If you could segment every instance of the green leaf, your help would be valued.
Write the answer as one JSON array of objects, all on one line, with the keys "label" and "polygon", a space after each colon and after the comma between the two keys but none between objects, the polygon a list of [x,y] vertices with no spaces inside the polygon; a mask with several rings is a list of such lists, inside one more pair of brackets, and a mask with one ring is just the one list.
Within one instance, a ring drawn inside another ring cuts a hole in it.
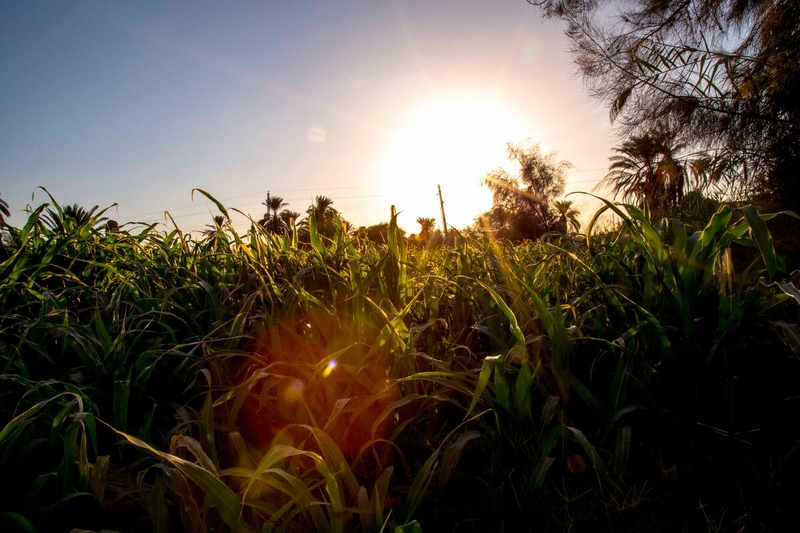
[{"label": "green leaf", "polygon": [[800,326],[795,323],[789,323],[782,321],[772,321],[773,326],[780,328],[785,337],[785,342],[796,356],[800,356]]},{"label": "green leaf", "polygon": [[[589,458],[596,469],[602,476],[606,478],[609,476],[605,465],[594,447],[580,430],[574,427],[567,427],[566,429],[572,433]],[[605,480],[615,488],[616,488],[616,484],[609,479]]]},{"label": "green leaf", "polygon": [[202,409],[200,422],[201,442],[204,450],[206,450],[212,464],[217,466],[218,462],[216,443],[215,432],[216,426],[214,416],[213,399],[210,391],[205,397]]},{"label": "green leaf", "polygon": [[541,453],[544,455],[550,455],[556,447],[563,434],[563,426],[559,425],[552,428],[543,436],[541,444]]},{"label": "green leaf", "polygon": [[553,464],[556,458],[543,454],[542,454],[537,464],[532,473],[530,481],[530,488],[535,493],[541,489],[545,481],[547,472]]},{"label": "green leaf", "polygon": [[305,429],[309,431],[314,437],[327,464],[334,468],[338,475],[342,476],[349,491],[352,497],[356,498],[359,489],[359,485],[348,463],[339,448],[327,433],[315,427],[307,425],[300,425]]},{"label": "green leaf", "polygon": [[518,324],[516,316],[509,306],[505,302],[496,290],[485,283],[476,279],[477,284],[486,290],[489,294],[491,298],[500,309],[507,319],[509,329],[515,340],[516,345],[519,349],[519,354],[523,364],[526,364],[526,347],[525,336]]},{"label": "green leaf", "polygon": [[630,451],[630,447],[632,430],[631,426],[624,426],[618,430],[615,446],[614,471],[619,478],[625,470]]},{"label": "green leaf", "polygon": [[475,407],[480,399],[486,387],[491,376],[494,362],[497,361],[500,356],[490,356],[483,359],[482,366],[473,396],[469,407],[465,416],[465,418],[469,417]]},{"label": "green leaf", "polygon": [[756,208],[750,204],[736,209],[738,211],[744,214],[750,227],[750,230],[757,247],[761,254],[767,268],[770,279],[773,277],[778,265],[777,257],[774,248],[772,237],[763,218],[759,214]]},{"label": "green leaf", "polygon": [[539,423],[539,429],[540,433],[543,433],[546,427],[551,421],[555,414],[555,410],[560,400],[558,396],[549,395],[544,404],[541,411]]},{"label": "green leaf", "polygon": [[94,494],[97,496],[98,500],[103,501],[106,481],[106,476],[108,469],[110,457],[106,455],[96,457],[91,469],[91,476],[89,482],[89,486]]},{"label": "green leaf", "polygon": [[3,530],[9,532],[16,532],[37,533],[37,530],[33,526],[28,519],[21,515],[13,512],[2,512],[0,515],[0,525],[3,525]]},{"label": "green leaf", "polygon": [[322,243],[318,230],[318,226],[315,215],[312,211],[308,218],[309,230],[309,237],[313,249],[318,255],[321,260],[326,256],[326,250]]},{"label": "green leaf", "polygon": [[505,370],[502,361],[498,361],[494,366],[494,376],[495,402],[506,410],[510,412],[509,398],[510,394],[510,388],[505,378]]},{"label": "green leaf", "polygon": [[254,531],[241,519],[242,503],[235,493],[213,473],[198,465],[171,454],[159,451],[140,439],[118,430],[106,424],[109,428],[135,446],[159,458],[173,466],[185,476],[193,481],[204,493],[208,499],[210,505],[216,507],[222,519],[231,530],[237,533],[250,533]]},{"label": "green leaf", "polygon": [[380,475],[374,484],[371,499],[372,508],[375,513],[375,524],[382,524],[384,521],[383,512],[390,485],[391,478],[394,468],[390,466],[382,471]]},{"label": "green leaf", "polygon": [[190,197],[193,202],[193,196],[196,191],[203,195],[214,203],[220,212],[225,217],[228,222],[230,222],[230,216],[226,208],[217,200],[211,194],[204,190],[199,188],[194,188],[191,192]]},{"label": "green leaf", "polygon": [[419,523],[415,520],[411,522],[403,525],[396,526],[395,533],[423,533],[422,529]]},{"label": "green leaf", "polygon": [[412,517],[421,503],[433,478],[435,466],[440,456],[441,444],[426,460],[416,475],[409,489],[406,501],[406,519]]},{"label": "green leaf", "polygon": [[794,299],[796,303],[800,305],[800,291],[795,287],[794,283],[790,281],[790,282],[778,284],[781,291],[790,296]]},{"label": "green leaf", "polygon": [[453,469],[457,463],[462,453],[464,448],[469,441],[480,438],[483,435],[478,431],[470,431],[461,435],[445,450],[439,472],[439,487],[444,487],[447,483]]},{"label": "green leaf", "polygon": [[147,509],[154,533],[169,533],[169,527],[170,523],[168,510],[165,497],[167,486],[164,480],[163,474],[157,470],[155,480],[147,500]]},{"label": "green leaf", "polygon": [[532,415],[532,411],[531,388],[535,380],[528,364],[523,364],[517,374],[514,393],[514,402],[516,411],[516,415],[520,418],[526,418]]},{"label": "green leaf", "polygon": [[115,380],[113,387],[112,409],[114,426],[121,431],[127,431],[127,423],[128,407],[130,392],[130,379],[124,380]]},{"label": "green leaf", "polygon": [[8,422],[0,432],[0,445],[4,444],[6,440],[11,438],[22,426],[26,419],[36,413],[46,405],[56,400],[65,396],[70,396],[76,398],[78,402],[78,406],[79,411],[83,412],[83,405],[80,397],[70,392],[58,394],[48,399],[39,402],[24,411]]}]

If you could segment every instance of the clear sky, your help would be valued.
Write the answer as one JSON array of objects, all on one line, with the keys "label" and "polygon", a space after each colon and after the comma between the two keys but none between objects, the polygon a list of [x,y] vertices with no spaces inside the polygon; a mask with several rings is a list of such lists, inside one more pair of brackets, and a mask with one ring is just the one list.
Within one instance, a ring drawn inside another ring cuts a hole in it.
[{"label": "clear sky", "polygon": [[[261,218],[267,193],[282,196],[292,210],[304,212],[317,194],[329,195],[343,216],[358,226],[387,221],[393,203],[401,213],[400,224],[412,233],[417,231],[416,217],[440,217],[436,185],[441,186],[449,225],[463,228],[491,204],[488,191],[479,184],[483,174],[505,164],[505,142],[531,139],[574,165],[566,189],[590,191],[606,171],[613,141],[606,110],[589,100],[575,71],[561,27],[523,0],[393,0],[299,1],[285,2],[182,2],[48,1],[0,3],[0,193],[12,210],[11,224],[23,224],[25,206],[49,200],[36,186],[45,186],[61,204],[120,205],[106,214],[119,221],[163,221],[167,209],[185,231],[202,229],[216,212],[203,197],[190,197],[192,188],[204,188],[226,205]],[[235,226],[243,230],[248,223],[239,216]],[[590,209],[587,198],[570,198]]]}]

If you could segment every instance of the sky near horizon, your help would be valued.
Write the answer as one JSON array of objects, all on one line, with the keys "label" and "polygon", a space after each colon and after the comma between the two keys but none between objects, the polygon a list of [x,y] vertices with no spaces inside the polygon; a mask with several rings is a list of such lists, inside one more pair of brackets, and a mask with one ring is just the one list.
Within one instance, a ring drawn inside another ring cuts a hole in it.
[{"label": "sky near horizon", "polygon": [[[192,188],[203,188],[227,206],[260,219],[268,192],[283,197],[289,209],[303,213],[317,195],[329,196],[343,216],[357,227],[388,221],[391,204],[400,212],[399,223],[410,233],[418,232],[417,217],[439,217],[438,184],[442,187],[448,225],[464,228],[491,205],[490,194],[480,183],[484,174],[501,165],[513,171],[505,156],[505,143],[531,140],[573,164],[566,191],[590,191],[605,173],[614,140],[606,111],[587,97],[572,62],[561,26],[522,0],[493,1],[407,0],[308,1],[288,2],[2,2],[0,16],[0,195],[10,205],[12,225],[25,223],[24,207],[50,201],[40,186],[46,188],[59,203],[106,207],[118,203],[105,214],[119,221],[165,222],[165,210],[184,231],[201,230],[218,211]],[[585,212],[595,205],[586,196],[571,197]],[[250,225],[242,215],[233,217],[240,231]]]}]

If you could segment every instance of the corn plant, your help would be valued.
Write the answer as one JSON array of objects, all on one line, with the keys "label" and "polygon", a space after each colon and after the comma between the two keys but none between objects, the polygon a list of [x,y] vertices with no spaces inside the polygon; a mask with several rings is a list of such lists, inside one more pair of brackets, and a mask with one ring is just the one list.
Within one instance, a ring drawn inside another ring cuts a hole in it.
[{"label": "corn plant", "polygon": [[[406,247],[393,212],[385,246],[362,242],[345,231],[321,234],[312,215],[306,233],[271,234],[254,220],[243,235],[232,229],[229,210],[206,191],[196,189],[220,211],[204,236],[134,224],[113,230],[101,224],[102,210],[81,223],[48,224],[44,217],[65,212],[55,200],[31,210],[23,228],[8,228],[0,263],[0,466],[4,479],[0,524],[31,532],[61,528],[151,531],[370,531],[574,529],[639,530],[790,522],[796,517],[782,488],[796,479],[799,434],[791,425],[797,394],[800,294],[785,262],[775,252],[767,226],[771,218],[750,207],[723,207],[697,231],[674,219],[652,223],[635,207],[606,202],[587,230],[586,239],[551,237],[517,245],[456,234],[449,247],[426,249]],[[622,225],[600,236],[594,230],[602,211],[613,211]]]}]

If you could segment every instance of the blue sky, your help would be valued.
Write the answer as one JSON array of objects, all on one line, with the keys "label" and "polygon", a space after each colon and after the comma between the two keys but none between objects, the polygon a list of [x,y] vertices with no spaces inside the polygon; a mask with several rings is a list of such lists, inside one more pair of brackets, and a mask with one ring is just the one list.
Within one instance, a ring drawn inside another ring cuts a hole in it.
[{"label": "blue sky", "polygon": [[[504,163],[504,142],[531,139],[574,164],[567,190],[589,190],[604,175],[612,139],[606,112],[588,99],[576,75],[560,27],[523,1],[370,1],[330,2],[2,2],[0,16],[0,192],[12,209],[11,223],[22,224],[25,206],[49,200],[36,186],[46,187],[61,204],[120,205],[107,213],[119,221],[163,221],[167,209],[185,231],[201,229],[215,213],[202,196],[191,198],[192,188],[203,188],[228,205],[259,219],[267,192],[284,197],[291,209],[304,212],[316,194],[329,195],[346,218],[358,226],[387,221],[392,203],[401,211],[400,224],[414,233],[418,216],[438,217],[437,183],[442,185],[449,223],[462,228],[489,205],[488,191],[480,186],[481,175]],[[236,216],[238,229],[248,226],[244,216]]]}]

